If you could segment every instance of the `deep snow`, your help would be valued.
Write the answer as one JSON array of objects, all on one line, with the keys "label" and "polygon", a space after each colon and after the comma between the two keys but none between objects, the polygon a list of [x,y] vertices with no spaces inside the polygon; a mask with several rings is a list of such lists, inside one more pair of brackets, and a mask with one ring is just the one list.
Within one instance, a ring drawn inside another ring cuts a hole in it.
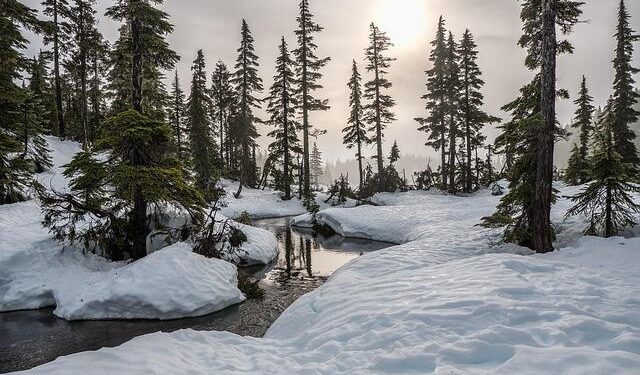
[{"label": "deep snow", "polygon": [[[237,271],[235,266],[222,260],[208,259],[193,253],[187,244],[177,244],[155,252],[142,260],[131,264],[110,262],[91,254],[84,254],[76,248],[64,247],[53,239],[41,225],[40,207],[35,200],[0,207],[0,311],[6,311],[56,306],[54,313],[59,317],[72,320],[79,319],[135,318],[168,319],[205,315],[242,301],[244,297],[237,287]],[[248,239],[239,252],[228,259],[246,265],[267,264],[277,256],[277,242],[273,234],[268,231],[238,224],[247,235]],[[46,186],[61,191],[67,190],[68,186],[61,169],[81,147],[78,143],[47,137],[54,165],[53,169],[37,176],[38,180]]]},{"label": "deep snow", "polygon": [[[400,245],[357,258],[339,270],[322,287],[302,297],[279,318],[263,339],[245,338],[224,332],[201,332],[185,330],[170,334],[158,333],[136,338],[120,347],[72,355],[29,371],[34,374],[83,374],[90,367],[93,374],[132,373],[231,374],[235,373],[310,374],[637,374],[640,364],[640,239],[579,237],[585,222],[581,219],[561,220],[570,202],[563,198],[554,209],[554,220],[561,230],[557,252],[545,255],[518,255],[514,252],[529,253],[514,246],[491,246],[496,233],[475,226],[483,216],[492,212],[499,199],[484,191],[469,199],[422,192],[382,194],[375,198],[380,207],[366,206],[350,209],[328,209],[318,215],[318,219],[345,235],[394,242]],[[576,190],[559,187],[564,194]]]}]

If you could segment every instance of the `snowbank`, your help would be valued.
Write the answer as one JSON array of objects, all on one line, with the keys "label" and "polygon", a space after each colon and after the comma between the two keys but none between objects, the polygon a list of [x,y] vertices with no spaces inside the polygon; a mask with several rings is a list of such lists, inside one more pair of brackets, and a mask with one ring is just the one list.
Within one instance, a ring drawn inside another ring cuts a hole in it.
[{"label": "snowbank", "polygon": [[274,234],[264,229],[238,223],[234,223],[247,237],[247,241],[243,244],[239,252],[229,256],[227,260],[235,264],[242,266],[265,265],[269,264],[277,257],[279,250],[277,240]]},{"label": "snowbank", "polygon": [[562,223],[562,215],[569,203],[563,198],[554,210],[554,218],[563,228],[559,241],[559,251],[545,255],[522,256],[508,253],[490,254],[495,233],[475,226],[481,217],[493,211],[498,199],[485,192],[471,198],[461,198],[415,192],[406,194],[379,195],[376,199],[385,206],[325,210],[318,217],[338,231],[347,235],[383,240],[403,244],[357,258],[339,270],[320,288],[298,300],[274,324],[263,339],[245,338],[222,332],[200,332],[185,330],[170,334],[158,333],[137,338],[120,347],[72,355],[30,371],[35,374],[81,374],[90,366],[93,374],[208,373],[331,374],[636,374],[640,364],[640,239],[578,237],[584,223],[576,219]]}]

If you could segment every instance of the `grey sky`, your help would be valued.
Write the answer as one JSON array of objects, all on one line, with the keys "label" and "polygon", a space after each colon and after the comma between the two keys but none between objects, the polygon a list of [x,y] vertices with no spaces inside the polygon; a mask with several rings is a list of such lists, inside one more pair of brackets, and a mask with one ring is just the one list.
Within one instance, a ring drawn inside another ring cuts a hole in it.
[{"label": "grey sky", "polygon": [[[387,150],[396,139],[402,152],[420,155],[433,154],[424,145],[426,134],[417,131],[413,118],[424,115],[422,96],[425,89],[424,71],[429,68],[426,58],[433,38],[438,17],[444,15],[448,27],[458,39],[467,27],[473,32],[480,50],[479,63],[487,83],[484,90],[487,112],[506,117],[498,108],[515,97],[520,86],[531,78],[523,64],[524,52],[515,45],[520,34],[519,6],[517,0],[311,0],[311,6],[317,21],[326,29],[317,39],[320,56],[331,56],[332,60],[324,71],[325,76],[321,83],[326,86],[318,96],[330,98],[331,111],[313,114],[312,122],[329,132],[317,141],[327,160],[351,158],[353,153],[342,146],[340,131],[348,114],[348,92],[346,84],[350,74],[350,63],[355,58],[363,68],[363,51],[367,44],[368,26],[372,20],[395,36],[403,37],[402,29],[416,31],[411,41],[399,42],[390,52],[397,59],[391,70],[390,78],[393,82],[392,94],[396,101],[397,122],[390,126],[386,133]],[[187,91],[191,64],[198,49],[204,49],[209,73],[218,58],[232,65],[235,60],[241,19],[245,18],[252,29],[261,65],[260,74],[268,88],[272,80],[275,58],[280,37],[284,35],[291,48],[295,45],[294,31],[298,0],[167,0],[162,7],[170,16],[176,30],[169,39],[170,45],[183,57],[177,68]],[[601,105],[610,94],[613,78],[612,64],[614,43],[613,38],[618,0],[585,0],[584,19],[589,22],[578,25],[570,38],[576,49],[575,54],[559,59],[558,74],[559,84],[575,95],[582,74],[586,74],[597,105]],[[115,40],[117,24],[101,15],[112,1],[98,0],[101,28],[109,40]],[[640,0],[627,0],[633,28],[640,32]],[[558,104],[559,119],[564,124],[568,123],[574,110],[571,99]],[[39,1],[27,0],[28,5],[36,6]],[[30,52],[41,46],[34,42]],[[266,137],[262,137],[260,144],[268,144]],[[261,128],[261,133],[266,134],[269,129]]]}]

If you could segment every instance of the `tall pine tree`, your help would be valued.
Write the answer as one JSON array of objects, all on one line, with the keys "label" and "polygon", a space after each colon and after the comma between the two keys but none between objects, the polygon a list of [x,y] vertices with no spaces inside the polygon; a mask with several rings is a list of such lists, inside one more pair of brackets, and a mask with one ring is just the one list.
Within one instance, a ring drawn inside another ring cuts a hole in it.
[{"label": "tall pine tree", "polygon": [[447,101],[446,110],[448,118],[447,120],[449,127],[447,132],[449,136],[449,160],[447,168],[449,181],[447,185],[449,193],[453,194],[457,193],[456,174],[458,171],[456,164],[457,152],[457,141],[461,134],[460,128],[458,123],[460,116],[460,70],[458,52],[458,46],[451,32],[449,32],[449,36],[447,41],[446,64],[446,84],[445,89]]},{"label": "tall pine tree", "polygon": [[362,101],[363,96],[361,83],[362,79],[355,59],[352,65],[352,74],[348,84],[350,91],[349,106],[350,104],[350,114],[347,123],[348,125],[342,130],[344,134],[343,142],[349,149],[356,148],[356,157],[358,161],[359,183],[359,195],[362,190],[364,183],[363,159],[365,158],[362,151],[364,146],[370,142],[367,136],[366,126],[364,118],[364,109]]},{"label": "tall pine tree", "polygon": [[295,92],[296,79],[293,69],[295,64],[290,55],[283,36],[279,49],[279,54],[276,60],[276,72],[273,83],[269,92],[267,111],[271,116],[267,123],[276,128],[268,134],[274,140],[269,146],[271,160],[278,160],[282,166],[282,183],[284,190],[283,200],[291,200],[291,186],[293,182],[293,156],[302,153],[299,139],[297,135],[300,125],[295,119],[298,102]]},{"label": "tall pine tree", "polygon": [[231,111],[235,98],[233,88],[230,82],[231,75],[227,68],[226,64],[222,61],[218,61],[212,76],[211,94],[213,103],[213,113],[214,119],[217,123],[220,151],[220,160],[222,164],[228,168],[231,168],[230,160],[231,146],[231,141],[229,135],[229,124],[231,117]]},{"label": "tall pine tree", "polygon": [[583,76],[578,98],[574,102],[577,106],[575,117],[572,127],[579,131],[579,147],[576,145],[572,151],[567,168],[567,174],[565,179],[568,183],[573,185],[586,183],[589,178],[589,145],[592,134],[594,130],[593,121],[593,112],[596,110],[592,104],[593,99],[589,94],[585,76]]},{"label": "tall pine tree", "polygon": [[293,51],[297,61],[297,74],[299,85],[300,104],[302,111],[303,143],[303,161],[304,169],[303,173],[304,181],[304,192],[306,197],[310,199],[310,155],[309,138],[312,132],[312,126],[310,122],[310,112],[329,109],[328,100],[324,99],[319,99],[314,96],[314,91],[323,88],[318,82],[322,77],[320,71],[330,60],[330,58],[320,58],[315,54],[318,47],[315,43],[315,35],[323,30],[314,20],[309,8],[309,0],[301,0],[299,4],[299,14],[297,18],[298,28],[295,32],[298,40],[298,48]]},{"label": "tall pine tree", "polygon": [[370,43],[369,47],[365,51],[365,57],[367,62],[366,69],[373,74],[373,78],[369,81],[365,83],[364,98],[370,101],[365,107],[365,122],[370,125],[369,131],[373,132],[372,140],[376,143],[376,155],[378,171],[378,177],[381,178],[384,172],[384,164],[383,147],[384,131],[389,123],[395,122],[395,116],[391,109],[395,106],[395,101],[387,92],[392,86],[391,81],[386,78],[392,61],[396,59],[385,55],[393,44],[385,32],[380,31],[378,27],[371,22],[369,39]]},{"label": "tall pine tree", "polygon": [[184,159],[189,151],[186,140],[187,129],[187,112],[184,92],[181,87],[177,71],[176,69],[170,95],[170,101],[168,107],[168,118],[173,130],[177,154],[180,159],[184,161]]},{"label": "tall pine tree", "polygon": [[256,167],[252,152],[256,144],[256,140],[259,135],[256,128],[256,124],[262,121],[254,114],[254,110],[259,109],[261,100],[255,95],[263,90],[262,80],[258,75],[258,57],[255,53],[254,40],[247,22],[243,18],[241,30],[241,44],[237,52],[239,53],[235,66],[236,70],[231,80],[237,93],[238,99],[238,112],[234,122],[234,133],[239,149],[238,155],[239,161],[239,188],[235,195],[239,199],[244,183],[253,188],[257,184]]},{"label": "tall pine tree", "polygon": [[625,163],[632,163],[637,170],[640,165],[640,161],[634,139],[638,136],[628,127],[638,121],[640,114],[634,107],[640,97],[640,93],[635,92],[633,75],[639,72],[639,69],[631,65],[634,50],[633,43],[640,40],[640,36],[633,31],[630,26],[630,16],[626,8],[624,0],[619,0],[618,23],[616,29],[616,47],[614,63],[615,75],[612,109],[615,117],[614,130],[614,138],[617,151]]}]

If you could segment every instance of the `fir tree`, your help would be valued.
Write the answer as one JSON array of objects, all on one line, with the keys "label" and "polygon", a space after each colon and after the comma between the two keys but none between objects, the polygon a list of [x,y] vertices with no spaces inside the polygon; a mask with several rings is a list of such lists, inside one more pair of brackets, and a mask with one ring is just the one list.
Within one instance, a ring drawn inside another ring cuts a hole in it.
[{"label": "fir tree", "polygon": [[258,57],[255,53],[254,40],[247,22],[243,19],[241,30],[241,44],[237,52],[239,53],[235,66],[236,70],[231,81],[234,85],[238,96],[238,112],[234,126],[234,133],[239,149],[239,167],[240,181],[239,188],[235,195],[239,197],[244,183],[253,188],[257,181],[255,161],[251,152],[256,144],[256,139],[259,135],[256,128],[256,124],[262,121],[254,114],[254,110],[259,109],[261,100],[255,95],[263,90],[262,80],[258,75]]},{"label": "fir tree", "polygon": [[589,94],[586,82],[586,77],[583,76],[579,96],[574,103],[578,106],[575,115],[575,120],[572,125],[572,127],[579,130],[580,134],[580,146],[575,145],[570,157],[567,169],[567,174],[565,179],[568,183],[573,185],[578,184],[583,184],[587,182],[589,178],[588,164],[589,154],[589,145],[591,136],[593,132],[593,113],[595,109],[592,103],[593,99]]},{"label": "fir tree", "polygon": [[173,130],[174,137],[178,158],[184,161],[184,158],[189,151],[186,140],[187,128],[187,112],[184,92],[180,86],[178,74],[176,69],[172,86],[168,111],[168,118]]},{"label": "fir tree", "polygon": [[316,142],[314,142],[311,154],[310,161],[310,165],[312,181],[317,188],[320,182],[320,177],[324,174],[324,169],[322,157],[322,153],[317,146]]},{"label": "fir tree", "polygon": [[379,178],[384,172],[384,161],[382,145],[383,145],[384,131],[387,125],[396,120],[392,110],[396,103],[389,94],[385,93],[392,87],[392,83],[386,77],[391,64],[395,59],[385,55],[389,48],[393,45],[385,32],[380,31],[376,25],[371,22],[369,39],[370,43],[369,47],[365,51],[365,55],[367,63],[366,70],[373,73],[373,79],[365,83],[364,98],[371,102],[365,106],[365,122],[370,125],[369,131],[374,133],[372,139],[376,145],[376,156]]},{"label": "fir tree", "polygon": [[299,83],[299,93],[301,100],[303,139],[304,191],[305,196],[309,197],[310,193],[310,155],[309,138],[312,132],[312,127],[309,117],[311,112],[320,110],[324,111],[329,109],[328,100],[315,98],[313,92],[323,87],[318,82],[322,77],[320,71],[330,60],[330,58],[319,58],[316,54],[317,46],[315,43],[315,35],[324,29],[314,21],[314,17],[309,8],[309,0],[301,0],[299,4],[299,14],[297,18],[298,28],[295,32],[298,40],[298,48],[292,51],[297,61],[297,75]]},{"label": "fir tree", "polygon": [[68,0],[44,0],[42,3],[44,9],[43,13],[51,18],[51,27],[49,32],[45,33],[44,38],[45,45],[53,44],[53,65],[57,126],[57,133],[63,140],[66,136],[66,130],[64,118],[62,85],[61,78],[60,65],[71,38],[71,27],[67,20],[70,14]]},{"label": "fir tree", "polygon": [[568,211],[567,216],[580,215],[586,215],[589,219],[589,225],[585,231],[586,235],[597,235],[601,233],[608,238],[616,235],[624,228],[631,227],[637,224],[634,215],[640,212],[640,205],[634,202],[632,194],[640,192],[638,185],[631,182],[633,170],[630,165],[625,163],[622,156],[618,153],[614,138],[615,134],[616,115],[614,111],[614,103],[610,102],[600,119],[595,138],[594,150],[592,162],[591,173],[593,180],[583,191],[571,198],[577,204]]},{"label": "fir tree", "polygon": [[396,163],[400,158],[400,151],[396,141],[394,141],[394,143],[391,149],[389,158],[390,165],[392,165]]},{"label": "fir tree", "polygon": [[640,161],[634,141],[636,134],[628,127],[638,121],[640,114],[634,107],[640,97],[640,93],[634,90],[634,82],[633,75],[639,72],[639,69],[631,65],[634,50],[633,43],[640,40],[640,36],[632,30],[629,23],[630,18],[624,0],[619,1],[618,22],[616,30],[616,47],[614,63],[615,77],[612,109],[615,117],[614,130],[614,138],[617,151],[622,157],[625,163],[632,163],[636,169],[640,166]]},{"label": "fir tree", "polygon": [[551,241],[553,236],[550,220],[550,208],[555,199],[551,185],[553,174],[553,141],[558,130],[555,120],[553,105],[557,97],[566,97],[565,90],[555,90],[555,72],[553,68],[556,54],[573,52],[573,48],[567,40],[556,40],[555,31],[557,26],[563,35],[569,34],[581,15],[581,2],[566,0],[554,2],[547,0],[527,0],[522,2],[521,18],[523,22],[523,33],[518,44],[527,51],[525,66],[530,70],[537,72],[532,82],[521,88],[519,97],[502,108],[511,113],[512,119],[502,127],[504,133],[496,140],[496,145],[508,151],[507,157],[512,159],[509,173],[510,191],[502,199],[495,214],[483,220],[485,225],[495,227],[506,227],[504,240],[526,246],[542,253],[553,249]]},{"label": "fir tree", "polygon": [[446,60],[446,85],[445,89],[447,101],[446,109],[449,127],[447,131],[449,138],[449,161],[447,169],[449,181],[447,185],[449,193],[453,194],[457,193],[456,176],[457,169],[456,165],[457,149],[456,150],[457,140],[461,135],[458,122],[460,115],[460,69],[458,61],[458,46],[451,32],[449,32],[449,36],[447,41]]},{"label": "fir tree", "polygon": [[421,125],[418,130],[428,132],[428,137],[427,146],[431,147],[440,152],[441,178],[441,187],[447,191],[446,167],[447,163],[447,133],[448,129],[446,124],[447,110],[446,106],[447,100],[447,94],[446,90],[447,84],[447,47],[445,22],[442,16],[440,16],[435,39],[431,42],[432,48],[430,53],[429,60],[433,66],[426,72],[427,78],[427,93],[421,97],[426,101],[426,109],[429,114],[427,118],[416,118],[415,120]]},{"label": "fir tree", "polygon": [[187,105],[189,137],[193,168],[196,178],[196,185],[201,189],[206,192],[210,191],[214,180],[214,163],[217,156],[217,152],[211,132],[211,121],[208,110],[211,102],[206,85],[207,81],[203,51],[199,50],[193,64],[192,69],[193,74],[191,85],[191,90]]},{"label": "fir tree", "polygon": [[362,162],[364,158],[362,151],[364,145],[370,143],[366,133],[366,126],[364,120],[364,110],[362,102],[362,87],[361,83],[362,79],[356,62],[354,59],[352,67],[352,74],[348,84],[350,91],[349,105],[351,110],[347,123],[348,125],[342,130],[344,134],[343,142],[349,149],[356,148],[356,157],[358,161],[359,182],[358,191],[361,192],[363,187],[364,182],[363,167]]},{"label": "fir tree", "polygon": [[279,54],[276,60],[276,72],[273,84],[269,91],[267,111],[271,116],[267,123],[276,128],[267,135],[275,140],[269,146],[270,157],[280,162],[282,166],[282,179],[281,183],[284,190],[283,200],[291,200],[291,185],[294,181],[293,176],[293,156],[302,153],[299,139],[296,132],[300,128],[300,124],[295,119],[298,102],[295,92],[296,79],[293,69],[295,64],[290,55],[283,36],[279,49]]},{"label": "fir tree", "polygon": [[28,42],[23,34],[23,30],[41,31],[43,27],[42,23],[36,18],[36,11],[18,1],[12,0],[2,2],[2,12],[0,12],[0,72],[0,204],[14,203],[25,199],[26,191],[31,179],[32,175],[29,163],[18,155],[24,150],[20,135],[22,121],[21,112],[29,92],[16,83],[22,79],[21,72],[28,68],[29,62],[22,53]]},{"label": "fir tree", "polygon": [[212,76],[212,82],[211,93],[213,104],[214,118],[218,125],[220,152],[220,159],[223,165],[231,168],[230,160],[231,146],[231,141],[229,135],[229,123],[231,116],[231,112],[235,97],[233,89],[230,82],[230,74],[225,63],[219,60]]},{"label": "fir tree", "polygon": [[464,189],[466,193],[470,193],[473,189],[474,182],[472,170],[472,150],[482,147],[484,140],[482,130],[485,125],[500,121],[497,117],[491,116],[483,111],[484,97],[480,90],[484,85],[482,78],[482,74],[477,64],[477,47],[472,34],[467,28],[460,44],[461,95],[460,101],[461,117],[461,121],[463,126],[464,142],[466,149],[465,159],[467,164],[465,174]]},{"label": "fir tree", "polygon": [[23,145],[23,150],[20,157],[27,160],[34,165],[34,169],[36,173],[40,173],[52,167],[51,159],[49,153],[46,140],[44,138],[44,126],[47,114],[47,110],[43,102],[42,91],[42,75],[44,68],[40,63],[42,62],[34,58],[28,70],[31,72],[30,82],[28,87],[25,91],[25,97],[20,109],[20,115],[21,121],[20,126]]}]

